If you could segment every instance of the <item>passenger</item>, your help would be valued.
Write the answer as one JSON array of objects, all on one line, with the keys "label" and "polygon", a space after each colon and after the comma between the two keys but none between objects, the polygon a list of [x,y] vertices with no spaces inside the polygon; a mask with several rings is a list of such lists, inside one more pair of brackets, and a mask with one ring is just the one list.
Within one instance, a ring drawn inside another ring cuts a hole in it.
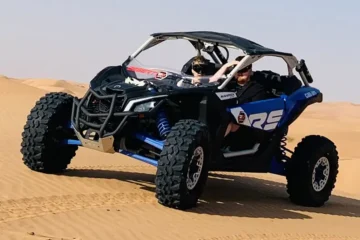
[{"label": "passenger", "polygon": [[[260,71],[253,72],[252,67],[252,63],[246,67],[238,71],[234,76],[235,80],[236,80],[235,89],[231,89],[237,93],[238,99],[237,104],[243,104],[249,102],[262,100],[269,99],[275,96],[269,91],[269,84],[271,84],[268,78],[272,78],[273,76]],[[226,64],[219,69],[214,76],[209,79],[209,82],[213,82],[217,81],[230,68],[234,67],[242,60],[244,56],[239,56],[233,61]],[[238,130],[240,126],[230,121],[226,130],[224,137],[226,137],[230,132],[234,132]],[[281,75],[274,75],[277,76]]]}]

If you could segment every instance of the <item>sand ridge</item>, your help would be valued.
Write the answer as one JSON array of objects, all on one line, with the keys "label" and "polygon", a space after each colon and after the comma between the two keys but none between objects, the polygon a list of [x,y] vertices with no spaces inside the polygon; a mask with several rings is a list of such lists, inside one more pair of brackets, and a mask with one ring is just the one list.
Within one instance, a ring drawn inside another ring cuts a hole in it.
[{"label": "sand ridge", "polygon": [[41,89],[42,89],[48,92],[65,92],[73,95],[80,96],[84,94],[87,89],[88,85],[74,82],[72,81],[61,80],[49,79],[23,79],[21,82],[24,84],[35,87]]},{"label": "sand ridge", "polygon": [[[0,124],[2,135],[0,139],[0,190],[0,239],[148,239],[201,239],[206,240],[269,239],[360,239],[360,189],[356,183],[360,180],[358,172],[360,165],[357,143],[360,132],[359,122],[360,106],[349,103],[324,103],[311,106],[289,130],[289,145],[291,149],[306,134],[323,134],[329,137],[337,144],[341,159],[339,176],[334,195],[324,208],[307,208],[296,206],[288,201],[285,186],[285,178],[268,174],[228,173],[210,173],[209,181],[198,208],[183,212],[163,207],[156,202],[153,183],[156,169],[144,163],[116,154],[105,154],[85,149],[79,149],[68,170],[64,174],[55,175],[32,172],[22,164],[20,151],[21,133],[27,115],[39,97],[50,91],[63,91],[79,96],[85,93],[88,83],[78,83],[64,80],[28,79],[16,79],[0,76]],[[337,124],[335,120],[341,120],[342,124]],[[341,109],[342,115],[335,109]]]}]

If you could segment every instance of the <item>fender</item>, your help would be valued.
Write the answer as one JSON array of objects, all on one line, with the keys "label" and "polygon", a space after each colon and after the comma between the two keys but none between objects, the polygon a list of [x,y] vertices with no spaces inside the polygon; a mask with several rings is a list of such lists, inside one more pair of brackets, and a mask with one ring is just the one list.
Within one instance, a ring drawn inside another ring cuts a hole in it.
[{"label": "fender", "polygon": [[280,122],[278,126],[289,125],[296,120],[303,111],[310,105],[319,102],[317,103],[322,102],[323,98],[323,94],[316,88],[311,87],[303,86],[292,94],[288,96],[282,96],[285,102],[285,113],[283,118]]}]

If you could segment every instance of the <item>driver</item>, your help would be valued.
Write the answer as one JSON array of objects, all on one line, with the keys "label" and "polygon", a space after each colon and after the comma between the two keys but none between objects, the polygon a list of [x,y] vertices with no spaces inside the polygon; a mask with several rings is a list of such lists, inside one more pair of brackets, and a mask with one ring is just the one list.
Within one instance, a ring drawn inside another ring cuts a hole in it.
[{"label": "driver", "polygon": [[[201,55],[198,55],[194,57],[191,63],[191,72],[193,76],[191,79],[191,84],[198,85],[196,84],[201,82],[201,77],[206,76],[206,74],[209,68],[209,60],[205,58],[205,57]],[[183,86],[183,81],[181,80],[178,84],[178,86]]]},{"label": "driver", "polygon": [[194,82],[198,82],[199,81],[199,77],[204,76],[206,72],[207,68],[209,65],[208,61],[204,56],[200,55],[197,55],[193,60],[191,64],[191,71],[194,77],[193,80]]}]

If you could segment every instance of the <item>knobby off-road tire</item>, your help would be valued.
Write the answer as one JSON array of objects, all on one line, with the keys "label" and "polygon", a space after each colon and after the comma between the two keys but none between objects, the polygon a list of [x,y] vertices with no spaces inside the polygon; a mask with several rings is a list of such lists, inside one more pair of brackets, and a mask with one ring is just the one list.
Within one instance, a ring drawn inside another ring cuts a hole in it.
[{"label": "knobby off-road tire", "polygon": [[67,145],[61,144],[61,140],[68,138],[73,134],[71,129],[68,129],[68,124],[70,120],[73,100],[73,96],[66,93],[54,92],[45,95],[38,100],[28,116],[22,135],[21,152],[23,156],[22,160],[27,167],[35,171],[49,173],[59,173],[66,169],[72,158],[75,156],[78,146],[74,145]]},{"label": "knobby off-road tire", "polygon": [[310,135],[302,139],[295,149],[291,159],[287,164],[286,168],[287,176],[287,191],[292,202],[299,205],[311,207],[319,207],[323,205],[328,201],[335,186],[339,165],[338,163],[339,159],[337,150],[335,144],[325,137],[316,135]]},{"label": "knobby off-road tire", "polygon": [[[210,158],[210,137],[206,125],[196,120],[180,120],[172,129],[167,138],[159,160],[157,170],[155,182],[156,186],[156,196],[159,203],[167,207],[185,210],[196,206],[197,202],[203,191],[208,177],[208,166]],[[194,178],[193,172],[200,174],[197,181]],[[188,172],[190,169],[190,178],[188,178]]]}]

